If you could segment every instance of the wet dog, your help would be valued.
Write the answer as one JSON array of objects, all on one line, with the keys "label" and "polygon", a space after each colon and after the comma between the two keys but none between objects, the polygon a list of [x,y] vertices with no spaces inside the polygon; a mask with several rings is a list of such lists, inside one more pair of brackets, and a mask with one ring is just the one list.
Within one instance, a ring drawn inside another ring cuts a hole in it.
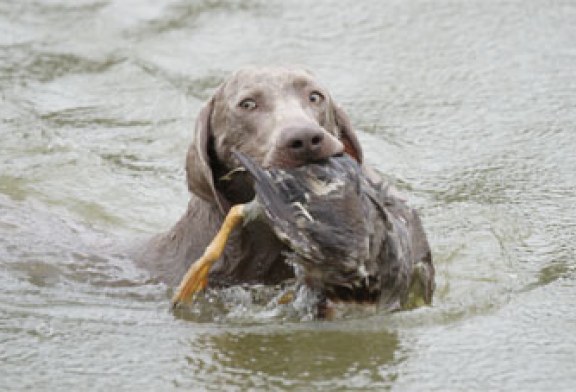
[{"label": "wet dog", "polygon": [[[362,150],[348,117],[334,101],[327,90],[307,71],[296,68],[245,68],[234,73],[218,88],[198,115],[194,137],[187,154],[186,168],[188,185],[191,195],[187,211],[171,230],[154,238],[143,251],[140,259],[160,279],[175,286],[184,275],[192,262],[201,256],[204,250],[218,231],[232,205],[249,202],[255,196],[253,180],[247,173],[227,175],[240,165],[232,151],[237,150],[249,156],[259,165],[265,168],[286,168],[297,167],[345,153],[358,162],[366,176],[374,178],[376,173],[364,166]],[[287,245],[280,241],[270,227],[258,219],[232,232],[225,251],[210,271],[210,285],[225,286],[242,283],[275,284],[293,276],[293,268],[286,263]],[[410,240],[410,249],[415,264],[420,261],[431,262],[430,248],[415,210],[405,207],[397,212],[405,227],[405,237]]]}]

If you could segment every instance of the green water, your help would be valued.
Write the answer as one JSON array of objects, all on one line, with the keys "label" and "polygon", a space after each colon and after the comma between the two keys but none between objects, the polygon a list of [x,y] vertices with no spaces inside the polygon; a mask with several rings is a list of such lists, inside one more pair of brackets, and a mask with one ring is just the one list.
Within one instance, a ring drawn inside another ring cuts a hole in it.
[{"label": "green water", "polygon": [[[287,390],[568,391],[576,389],[576,76],[576,4],[568,1],[314,1],[0,1],[0,390],[16,390]],[[121,249],[171,226],[187,207],[184,160],[196,113],[213,89],[232,70],[246,64],[303,64],[314,71],[350,115],[365,149],[366,160],[390,176],[421,212],[437,265],[437,290],[434,307],[392,314],[361,312],[333,322],[307,321],[251,299],[250,293],[240,289],[224,293],[223,304],[207,301],[191,315],[172,314],[168,308],[171,289],[153,280],[124,256]]]}]

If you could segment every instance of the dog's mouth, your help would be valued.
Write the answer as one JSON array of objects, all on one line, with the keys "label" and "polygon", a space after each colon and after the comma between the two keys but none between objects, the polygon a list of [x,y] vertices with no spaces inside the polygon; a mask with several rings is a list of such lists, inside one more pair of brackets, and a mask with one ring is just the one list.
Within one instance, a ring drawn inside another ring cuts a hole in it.
[{"label": "dog's mouth", "polygon": [[[218,190],[232,205],[248,203],[255,198],[254,182],[253,178],[239,162],[235,167],[231,168],[219,161],[214,160],[213,167],[213,172],[215,185]],[[324,158],[303,162],[297,162],[279,159],[271,162],[265,162],[260,166],[264,169],[278,168],[283,169],[301,167],[313,164],[320,164],[327,163],[330,158],[335,157],[340,157],[346,153],[339,152],[328,158]]]},{"label": "dog's mouth", "polygon": [[215,186],[220,193],[233,205],[238,204],[244,204],[249,202],[255,198],[254,182],[251,176],[247,173],[246,169],[240,166],[231,169],[222,164],[218,164],[217,166],[213,167],[214,181]]},{"label": "dog's mouth", "polygon": [[261,164],[261,167],[266,170],[271,169],[292,169],[301,167],[313,164],[320,164],[328,162],[330,158],[343,156],[344,152],[343,151],[339,151],[327,157],[312,158],[308,158],[304,160],[294,159],[288,156],[280,155],[275,156],[275,159],[270,161],[266,161]]}]

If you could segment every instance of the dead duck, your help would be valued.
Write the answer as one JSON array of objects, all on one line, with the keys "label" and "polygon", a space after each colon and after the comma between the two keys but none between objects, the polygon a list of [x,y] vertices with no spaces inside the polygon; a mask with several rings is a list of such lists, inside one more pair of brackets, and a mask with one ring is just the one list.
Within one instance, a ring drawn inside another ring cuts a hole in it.
[{"label": "dead duck", "polygon": [[[193,263],[173,297],[173,306],[184,302],[207,285],[208,273],[213,263],[220,257],[230,233],[240,223],[262,218],[271,226],[277,237],[291,249],[289,261],[294,265],[298,282],[319,294],[319,316],[325,313],[326,304],[342,302],[381,304],[392,311],[431,302],[434,289],[434,269],[430,252],[417,215],[402,200],[393,196],[386,185],[370,181],[357,162],[346,154],[294,168],[262,168],[245,155],[235,151],[236,157],[253,178],[256,196],[252,202],[233,206],[219,231],[200,259]],[[424,238],[425,243],[415,243],[414,238]],[[419,229],[417,237],[412,234]]]}]

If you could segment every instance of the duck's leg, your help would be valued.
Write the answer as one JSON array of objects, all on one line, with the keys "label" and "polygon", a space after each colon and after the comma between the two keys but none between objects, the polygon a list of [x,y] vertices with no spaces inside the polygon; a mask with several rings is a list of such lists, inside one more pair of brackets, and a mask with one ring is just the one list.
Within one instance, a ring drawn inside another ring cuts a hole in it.
[{"label": "duck's leg", "polygon": [[247,211],[246,207],[251,204],[240,204],[232,207],[226,217],[220,229],[201,257],[193,263],[185,275],[172,299],[172,303],[173,307],[188,300],[196,293],[204,289],[208,283],[208,274],[215,261],[219,259],[225,247],[227,241],[233,229],[244,220]]}]

